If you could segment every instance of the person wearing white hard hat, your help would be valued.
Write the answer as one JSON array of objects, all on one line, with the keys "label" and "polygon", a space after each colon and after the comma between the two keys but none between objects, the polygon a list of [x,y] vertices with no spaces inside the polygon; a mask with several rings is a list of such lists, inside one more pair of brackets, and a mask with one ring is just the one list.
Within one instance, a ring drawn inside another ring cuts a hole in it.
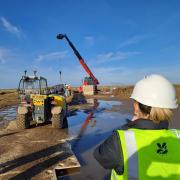
[{"label": "person wearing white hard hat", "polygon": [[111,179],[158,179],[167,179],[180,180],[180,130],[167,128],[172,115],[172,110],[178,107],[175,90],[172,84],[167,79],[160,75],[154,75],[146,76],[146,77],[136,83],[130,98],[134,100],[134,114],[132,120],[118,129],[100,145],[95,149],[94,154],[95,159],[106,169],[111,169]]}]

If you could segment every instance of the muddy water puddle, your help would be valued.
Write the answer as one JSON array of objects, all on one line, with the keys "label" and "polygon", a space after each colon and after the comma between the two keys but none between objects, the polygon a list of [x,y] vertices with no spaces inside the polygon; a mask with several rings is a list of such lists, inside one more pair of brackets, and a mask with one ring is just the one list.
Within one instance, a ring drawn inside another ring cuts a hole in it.
[{"label": "muddy water puddle", "polygon": [[96,104],[94,109],[90,112],[88,112],[81,110],[77,112],[76,116],[68,117],[68,126],[69,142],[71,143],[72,149],[79,161],[81,165],[80,172],[76,174],[57,178],[60,179],[78,179],[76,180],[83,179],[109,179],[109,175],[110,171],[102,168],[96,161],[93,156],[93,152],[95,148],[99,144],[105,140],[114,130],[126,123],[126,119],[132,116],[129,114],[121,114],[120,112],[110,111],[106,111],[107,109],[109,110],[113,109],[113,106],[120,106],[122,102],[116,101],[105,101],[99,100]]},{"label": "muddy water puddle", "polygon": [[16,115],[17,106],[11,106],[11,107],[3,109],[0,111],[0,125],[3,125],[14,119],[15,119]]}]

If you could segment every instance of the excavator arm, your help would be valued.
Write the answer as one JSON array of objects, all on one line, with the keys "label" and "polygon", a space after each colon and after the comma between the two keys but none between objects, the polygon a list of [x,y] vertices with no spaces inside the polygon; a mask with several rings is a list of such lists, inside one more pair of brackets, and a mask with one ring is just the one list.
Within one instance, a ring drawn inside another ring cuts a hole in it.
[{"label": "excavator arm", "polygon": [[61,39],[65,38],[68,42],[74,53],[78,59],[80,63],[83,67],[87,73],[92,79],[94,83],[94,85],[98,85],[99,83],[98,81],[93,74],[85,62],[82,57],[73,44],[69,39],[67,36],[67,35],[62,34],[58,34],[57,37],[57,39]]}]

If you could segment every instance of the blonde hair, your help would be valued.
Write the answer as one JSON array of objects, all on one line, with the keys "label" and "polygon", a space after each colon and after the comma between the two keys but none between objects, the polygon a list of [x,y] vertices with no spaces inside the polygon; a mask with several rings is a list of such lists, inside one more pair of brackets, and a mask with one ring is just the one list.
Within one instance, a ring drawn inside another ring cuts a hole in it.
[{"label": "blonde hair", "polygon": [[173,115],[172,110],[166,108],[152,107],[150,113],[150,119],[157,123],[161,122],[159,121],[170,120],[172,116]]}]

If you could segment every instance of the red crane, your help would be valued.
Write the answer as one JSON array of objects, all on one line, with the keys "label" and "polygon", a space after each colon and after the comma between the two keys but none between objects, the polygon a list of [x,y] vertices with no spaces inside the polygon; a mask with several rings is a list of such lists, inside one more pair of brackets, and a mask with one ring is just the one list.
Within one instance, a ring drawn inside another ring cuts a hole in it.
[{"label": "red crane", "polygon": [[[94,85],[96,87],[99,83],[99,81],[95,77],[87,65],[82,57],[73,44],[69,39],[66,34],[58,34],[57,37],[57,39],[61,39],[65,38],[68,42],[74,53],[78,59],[80,63],[83,67],[87,73],[90,77],[88,77],[88,80],[86,77],[83,83],[83,85]],[[92,80],[93,82],[93,84],[89,82]]]}]

